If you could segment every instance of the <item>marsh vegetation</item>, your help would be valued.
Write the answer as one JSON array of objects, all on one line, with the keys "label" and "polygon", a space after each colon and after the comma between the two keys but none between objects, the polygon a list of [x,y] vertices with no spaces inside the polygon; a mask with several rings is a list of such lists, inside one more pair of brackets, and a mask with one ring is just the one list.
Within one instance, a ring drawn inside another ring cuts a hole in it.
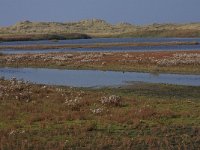
[{"label": "marsh vegetation", "polygon": [[171,73],[179,73],[196,74],[200,73],[200,51],[178,51],[174,52],[172,51],[170,52],[111,52],[113,53],[107,52],[74,52],[58,53],[36,54],[24,54],[6,55],[0,56],[1,67],[28,67],[49,68],[72,69],[88,69],[101,70],[124,71],[128,71],[151,72],[155,72],[160,73],[164,72]]},{"label": "marsh vegetation", "polygon": [[[4,77],[0,77],[0,149],[91,149],[192,149],[197,150],[200,146],[200,87],[163,84],[154,84],[138,82],[134,82],[126,86],[95,88],[77,88],[66,86],[35,84],[13,78],[7,81]],[[200,74],[200,50],[193,50],[189,51],[168,51],[146,52],[68,52],[37,54],[6,54],[0,53],[0,67],[23,67],[69,69],[73,69],[77,70],[84,69],[102,70],[125,71],[150,72],[155,75],[163,73]],[[19,23],[13,26],[0,29],[0,39],[4,41],[23,40],[54,40],[55,44],[59,39],[74,38],[103,37],[200,37],[199,31],[200,29],[199,23],[178,25],[168,24],[155,24],[147,26],[136,26],[125,23],[115,25],[111,25],[102,20],[86,20],[75,23],[35,23],[27,21]],[[70,45],[17,45],[5,47],[1,46],[2,51],[7,48],[20,49],[32,49],[59,48],[73,47],[78,48],[84,46],[87,48],[113,46],[113,43],[101,44],[97,43],[92,45],[88,44]],[[147,46],[152,43],[115,43],[114,46],[124,46],[128,45],[137,46],[142,44]],[[194,45],[200,43],[196,42],[191,42],[179,43],[175,42],[163,43],[153,43],[158,45],[169,44],[175,45],[190,44]],[[68,34],[73,32],[82,34]]]},{"label": "marsh vegetation", "polygon": [[112,149],[116,148],[121,149],[151,149],[155,148],[168,149],[198,149],[200,141],[199,114],[200,105],[199,101],[200,87],[177,86],[157,84],[146,84],[138,83],[129,87],[96,89],[61,87],[57,86],[36,85],[14,79],[12,81],[8,81],[1,79],[0,82],[0,143],[1,149],[67,149],[71,148],[78,149],[82,148],[91,149]]}]

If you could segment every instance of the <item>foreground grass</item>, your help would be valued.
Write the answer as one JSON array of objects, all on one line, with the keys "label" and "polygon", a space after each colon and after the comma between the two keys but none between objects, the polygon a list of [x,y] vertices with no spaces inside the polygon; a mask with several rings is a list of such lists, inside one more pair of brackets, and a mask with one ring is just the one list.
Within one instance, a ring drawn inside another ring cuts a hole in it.
[{"label": "foreground grass", "polygon": [[[200,87],[174,86],[172,85],[136,83],[130,87],[94,89],[62,87],[54,86],[35,85],[16,81],[10,81],[0,80],[0,145],[1,149],[117,149],[181,149],[198,149],[200,146],[200,110]],[[116,94],[119,101],[113,102],[101,103],[102,97],[108,97]]]}]

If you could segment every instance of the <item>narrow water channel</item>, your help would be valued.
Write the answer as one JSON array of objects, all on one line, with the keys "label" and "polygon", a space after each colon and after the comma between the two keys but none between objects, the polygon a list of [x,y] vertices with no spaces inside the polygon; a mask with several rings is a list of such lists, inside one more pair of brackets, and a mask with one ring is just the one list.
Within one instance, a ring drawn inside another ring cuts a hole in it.
[{"label": "narrow water channel", "polygon": [[64,70],[54,69],[34,68],[0,68],[0,77],[4,77],[7,79],[12,79],[10,78],[15,77],[18,79],[23,79],[23,80],[39,84],[58,85],[78,87],[93,87],[116,86],[120,86],[124,85],[131,84],[131,82],[137,82],[158,83],[162,83],[179,85],[196,86],[200,86],[200,75],[192,75],[170,74],[157,74],[157,75],[149,73],[128,72],[122,73],[124,72],[106,71],[84,70]]},{"label": "narrow water channel", "polygon": [[[14,54],[35,53],[40,53],[61,52],[142,52],[149,51],[147,52],[154,51],[181,51],[200,50],[200,44],[196,44],[198,45],[186,45],[156,46],[121,46],[94,48],[75,48],[55,49],[49,49],[43,50],[39,49],[33,50],[18,50],[10,49],[0,50],[0,53],[7,54]],[[75,44],[86,44],[107,43],[131,43],[129,42],[135,43],[148,42],[146,43],[163,42],[196,42],[200,43],[200,38],[95,38],[93,39],[88,39],[68,40],[60,40],[56,42],[46,40],[38,41],[27,41],[7,42],[2,42],[1,41],[0,46],[12,46],[29,45],[46,44],[50,45]]]},{"label": "narrow water channel", "polygon": [[200,42],[200,38],[94,38],[90,39],[84,39],[66,40],[60,40],[56,41],[52,40],[47,40],[29,41],[20,41],[4,42],[0,42],[0,45],[8,46],[11,45],[25,45],[42,44],[51,44],[55,45],[55,44],[59,45],[66,44],[87,44],[104,43],[129,43],[134,42],[138,43],[145,42],[192,42],[197,41],[195,42]]}]

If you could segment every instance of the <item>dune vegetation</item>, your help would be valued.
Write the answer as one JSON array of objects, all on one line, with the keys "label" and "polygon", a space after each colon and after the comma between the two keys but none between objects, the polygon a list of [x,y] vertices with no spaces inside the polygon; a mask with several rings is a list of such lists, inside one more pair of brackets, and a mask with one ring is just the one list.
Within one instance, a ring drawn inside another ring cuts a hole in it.
[{"label": "dune vegetation", "polygon": [[[75,33],[84,34],[84,36],[77,37],[81,38],[85,37],[85,34],[87,35],[86,37],[140,37],[200,37],[200,23],[176,24],[162,24],[140,25],[135,25],[127,23],[111,24],[103,20],[97,19],[93,19],[89,20],[84,20],[77,22],[60,23],[58,22],[34,22],[26,21],[17,23],[14,25],[6,27],[0,27],[0,40],[32,40],[29,38],[33,36],[33,40],[37,39],[39,40],[44,38],[51,39],[52,35],[54,39],[66,39],[73,38]],[[68,36],[62,36],[66,34]]]}]

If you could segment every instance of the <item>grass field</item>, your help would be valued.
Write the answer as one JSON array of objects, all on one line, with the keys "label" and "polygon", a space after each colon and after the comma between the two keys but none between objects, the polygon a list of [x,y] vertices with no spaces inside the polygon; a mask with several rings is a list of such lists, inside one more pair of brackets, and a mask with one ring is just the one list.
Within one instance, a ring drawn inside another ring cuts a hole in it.
[{"label": "grass field", "polygon": [[136,83],[129,87],[96,89],[76,88],[53,86],[36,85],[15,80],[9,81],[1,79],[0,84],[0,148],[3,149],[117,149],[198,149],[200,146],[200,98],[200,87],[177,86],[160,84],[152,84]]}]

